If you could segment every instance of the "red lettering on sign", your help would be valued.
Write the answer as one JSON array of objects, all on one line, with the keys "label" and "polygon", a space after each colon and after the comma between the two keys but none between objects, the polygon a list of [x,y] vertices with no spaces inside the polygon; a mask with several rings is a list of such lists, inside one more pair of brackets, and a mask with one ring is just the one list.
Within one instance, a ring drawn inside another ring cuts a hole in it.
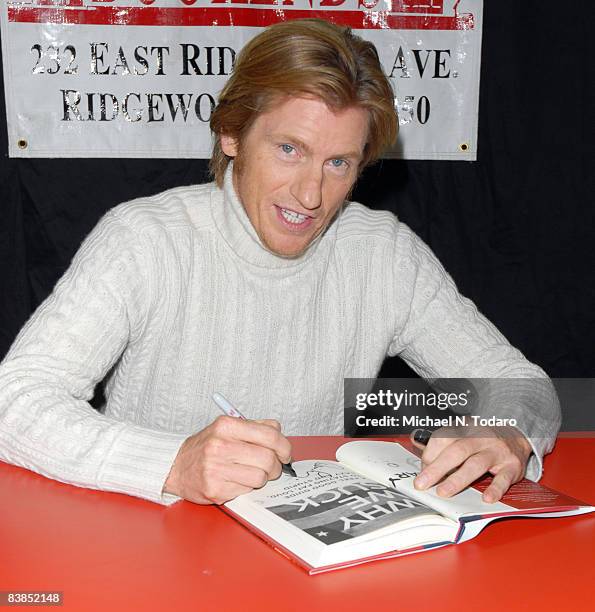
[{"label": "red lettering on sign", "polygon": [[[156,0],[137,0],[140,6],[114,6],[111,0],[38,0],[35,5],[11,4],[8,8],[9,22],[96,25],[173,26],[230,26],[263,27],[282,21],[305,18],[318,18],[357,29],[474,30],[474,16],[469,13],[459,15],[456,11],[459,0],[454,1],[454,15],[444,15],[444,0],[392,0],[392,11],[374,10],[378,5],[385,6],[385,0],[318,0],[319,9],[293,9],[294,0],[211,0],[211,6],[196,6],[196,0],[177,0],[184,6],[152,6]],[[280,13],[276,8],[281,6],[290,8]],[[336,8],[347,4],[357,8]],[[325,6],[334,10],[324,10]],[[317,0],[310,0],[311,5]]]}]

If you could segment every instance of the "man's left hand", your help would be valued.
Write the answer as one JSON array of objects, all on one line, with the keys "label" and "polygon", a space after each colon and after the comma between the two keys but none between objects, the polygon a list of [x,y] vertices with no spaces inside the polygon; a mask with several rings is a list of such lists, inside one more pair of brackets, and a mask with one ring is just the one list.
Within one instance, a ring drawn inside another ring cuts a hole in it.
[{"label": "man's left hand", "polygon": [[423,448],[422,461],[422,472],[416,477],[414,484],[417,489],[424,490],[438,484],[436,491],[441,497],[451,497],[488,472],[494,476],[493,480],[482,496],[483,501],[490,503],[500,500],[509,487],[524,476],[527,463],[532,451],[530,444],[517,429],[509,427],[468,427],[463,436],[459,436],[443,427],[434,433],[425,447],[413,441],[418,448]]}]

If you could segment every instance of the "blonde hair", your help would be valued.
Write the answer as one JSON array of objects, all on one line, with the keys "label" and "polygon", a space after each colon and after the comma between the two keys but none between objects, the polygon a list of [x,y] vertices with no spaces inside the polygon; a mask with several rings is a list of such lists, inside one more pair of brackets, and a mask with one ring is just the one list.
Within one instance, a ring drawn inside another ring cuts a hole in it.
[{"label": "blonde hair", "polygon": [[392,87],[383,72],[375,45],[352,33],[349,28],[340,27],[319,19],[304,19],[278,23],[266,29],[250,41],[237,56],[233,73],[220,94],[218,103],[211,116],[210,126],[215,138],[213,154],[208,166],[218,185],[222,185],[225,172],[230,160],[221,148],[221,135],[233,137],[241,147],[242,139],[260,114],[270,109],[275,102],[285,97],[310,96],[323,100],[331,110],[340,110],[353,106],[367,110],[369,115],[369,132],[361,168],[377,160],[385,149],[394,143],[399,129]]}]

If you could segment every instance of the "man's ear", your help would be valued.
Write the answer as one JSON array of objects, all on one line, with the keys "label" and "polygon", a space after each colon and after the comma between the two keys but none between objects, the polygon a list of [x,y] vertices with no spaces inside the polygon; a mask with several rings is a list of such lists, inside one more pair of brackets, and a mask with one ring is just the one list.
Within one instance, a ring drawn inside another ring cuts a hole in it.
[{"label": "man's ear", "polygon": [[238,153],[238,144],[236,139],[231,136],[222,134],[220,138],[221,146],[224,153],[229,157],[235,158]]}]

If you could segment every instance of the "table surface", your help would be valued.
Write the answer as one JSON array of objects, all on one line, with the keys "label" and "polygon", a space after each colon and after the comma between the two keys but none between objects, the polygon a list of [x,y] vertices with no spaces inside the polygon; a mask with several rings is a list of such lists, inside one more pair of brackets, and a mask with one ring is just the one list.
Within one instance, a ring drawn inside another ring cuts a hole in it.
[{"label": "table surface", "polygon": [[[402,609],[431,610],[519,610],[592,609],[593,568],[595,564],[595,515],[564,518],[502,520],[491,525],[473,541],[406,557],[382,561],[311,577],[215,507],[198,506],[184,501],[168,508],[124,495],[94,491],[65,485],[0,462],[0,591],[64,591],[64,605],[57,609],[90,612],[97,610],[243,610],[341,610]],[[592,473],[595,456],[595,438],[562,438],[545,463],[544,484],[595,505],[595,480]],[[294,458],[332,458],[342,438],[293,438]]]}]

